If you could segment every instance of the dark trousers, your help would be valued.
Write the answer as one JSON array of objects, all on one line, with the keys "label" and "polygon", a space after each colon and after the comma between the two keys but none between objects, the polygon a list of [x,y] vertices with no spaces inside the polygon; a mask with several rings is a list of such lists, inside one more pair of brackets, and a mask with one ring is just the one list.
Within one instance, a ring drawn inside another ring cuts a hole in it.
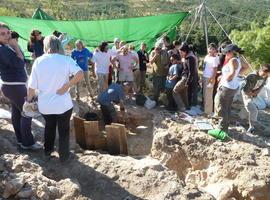
[{"label": "dark trousers", "polygon": [[198,91],[198,82],[191,82],[193,83],[189,83],[188,86],[188,105],[189,107],[194,106],[196,106],[198,103],[198,93],[197,95]]},{"label": "dark trousers", "polygon": [[31,126],[32,118],[25,117],[21,115],[23,105],[25,101],[25,97],[27,96],[27,90],[26,86],[22,85],[3,85],[2,87],[2,91],[5,96],[10,100],[12,107],[12,123],[15,133],[17,140],[17,142],[21,143],[25,146],[29,146],[35,144],[33,136],[31,132]]},{"label": "dark trousers", "polygon": [[69,110],[62,114],[57,114],[43,115],[45,122],[44,144],[45,154],[49,154],[54,151],[54,144],[56,133],[56,127],[58,127],[59,139],[59,148],[58,152],[59,154],[60,160],[64,161],[64,160],[68,159],[69,155],[69,146],[70,126],[70,120],[72,112],[72,109]]},{"label": "dark trousers", "polygon": [[101,109],[103,117],[103,118],[105,125],[111,124],[113,122],[117,122],[117,114],[115,109],[113,105],[114,104],[109,104],[111,105],[101,105]]},{"label": "dark trousers", "polygon": [[177,109],[177,106],[175,101],[173,97],[173,88],[166,88],[166,92],[168,104],[168,108],[171,109]]},{"label": "dark trousers", "polygon": [[166,76],[154,76],[153,79],[153,84],[154,99],[158,104],[159,95],[160,97],[160,92],[162,92],[165,88]]},{"label": "dark trousers", "polygon": [[230,121],[231,108],[235,94],[236,94],[238,89],[230,89],[223,86],[220,86],[218,89],[215,99],[215,112],[220,118],[219,125],[219,129],[220,129],[226,132],[228,131],[228,129]]}]

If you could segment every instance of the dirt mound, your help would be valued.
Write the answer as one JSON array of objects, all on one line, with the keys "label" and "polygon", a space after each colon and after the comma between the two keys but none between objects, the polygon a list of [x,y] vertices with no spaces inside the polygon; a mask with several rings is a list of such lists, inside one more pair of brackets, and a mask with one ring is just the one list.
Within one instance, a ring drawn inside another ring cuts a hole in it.
[{"label": "dirt mound", "polygon": [[270,171],[268,164],[270,160],[268,148],[265,148],[269,139],[261,137],[254,137],[250,143],[245,138],[249,136],[244,134],[236,140],[225,142],[216,141],[215,139],[203,132],[197,131],[190,125],[185,125],[180,128],[173,121],[168,130],[160,129],[155,134],[152,149],[152,156],[160,160],[163,164],[177,173],[180,179],[184,181],[187,186],[197,187],[201,190],[212,194],[215,198],[224,200],[230,197],[238,199],[261,199],[266,200],[270,199],[269,193],[270,191]]},{"label": "dirt mound", "polygon": [[[173,121],[173,114],[159,108],[149,111],[151,118],[144,125],[149,128],[140,129],[140,133],[129,136],[130,148],[134,152],[132,156],[112,156],[104,152],[99,152],[83,150],[76,145],[73,130],[71,136],[72,157],[69,163],[61,164],[58,160],[58,155],[54,152],[55,158],[48,161],[43,156],[43,152],[29,152],[18,149],[10,120],[0,120],[0,197],[8,199],[64,199],[70,199],[117,200],[121,199],[128,200],[142,199],[157,200],[214,199],[225,200],[229,199],[270,200],[270,171],[269,167],[270,159],[270,153],[269,149],[270,139],[259,135],[250,135],[242,133],[236,125],[231,129],[230,140],[226,142],[220,142],[203,132],[197,131],[194,126],[181,120]],[[75,103],[74,110],[74,115],[83,115],[85,111],[93,110],[93,100],[88,104],[88,98]],[[44,121],[41,117],[33,121],[33,133],[38,141],[43,142]],[[265,111],[263,115],[264,123],[269,124],[269,111]],[[143,108],[136,107],[129,108],[141,113]],[[9,108],[6,103],[0,108]],[[138,127],[131,127],[131,132]]]}]

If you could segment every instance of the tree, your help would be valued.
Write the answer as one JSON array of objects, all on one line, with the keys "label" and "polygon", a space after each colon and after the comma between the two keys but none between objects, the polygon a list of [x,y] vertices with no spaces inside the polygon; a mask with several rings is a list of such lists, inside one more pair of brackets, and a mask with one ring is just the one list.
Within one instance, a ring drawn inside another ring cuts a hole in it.
[{"label": "tree", "polygon": [[270,16],[269,19],[265,22],[265,26],[260,28],[256,23],[252,23],[249,31],[232,31],[231,35],[230,35],[233,41],[241,47],[245,52],[245,54],[248,58],[251,64],[253,64],[257,69],[261,64],[270,63],[270,58],[269,54],[270,50]]}]

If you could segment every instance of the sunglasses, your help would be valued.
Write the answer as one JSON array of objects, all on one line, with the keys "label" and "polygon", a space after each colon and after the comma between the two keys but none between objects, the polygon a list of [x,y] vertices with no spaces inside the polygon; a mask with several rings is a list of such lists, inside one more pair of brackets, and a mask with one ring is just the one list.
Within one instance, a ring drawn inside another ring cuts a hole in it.
[{"label": "sunglasses", "polygon": [[5,32],[0,32],[1,37],[2,36],[9,35],[11,34],[11,31],[7,31]]}]

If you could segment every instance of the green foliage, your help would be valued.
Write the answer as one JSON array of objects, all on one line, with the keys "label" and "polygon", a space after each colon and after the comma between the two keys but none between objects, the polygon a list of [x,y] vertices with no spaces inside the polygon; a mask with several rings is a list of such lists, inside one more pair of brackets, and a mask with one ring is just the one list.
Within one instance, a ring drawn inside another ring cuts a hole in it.
[{"label": "green foliage", "polygon": [[[31,17],[35,9],[39,6],[50,15],[56,19],[67,20],[97,20],[121,18],[144,16],[181,11],[192,11],[191,15],[178,29],[178,39],[183,41],[185,40],[190,27],[195,15],[195,8],[199,6],[201,0],[89,0],[85,1],[79,0],[37,0],[31,3],[25,0],[1,0],[1,8],[8,10],[4,12],[0,10],[0,15],[10,15],[20,17]],[[265,25],[264,22],[269,16],[270,0],[240,0],[206,0],[207,5],[228,34],[229,33],[234,30],[249,31],[251,21],[255,22],[257,28],[261,28]],[[205,41],[201,23],[197,22],[190,35],[188,42],[192,43],[199,54],[203,55],[206,54]],[[208,12],[207,17],[209,42],[221,43],[228,39],[219,26],[210,15]],[[233,16],[236,18],[229,17],[229,15]],[[236,19],[240,17],[244,19]]]},{"label": "green foliage", "polygon": [[8,9],[4,7],[0,7],[0,16],[14,16],[14,17],[18,16],[18,13],[16,11],[9,9]]},{"label": "green foliage", "polygon": [[269,54],[270,50],[270,16],[267,22],[266,20],[265,26],[261,27],[255,23],[251,23],[250,30],[244,31],[232,31],[231,36],[232,40],[245,50],[245,54],[248,58],[251,63],[257,68],[262,64],[266,63],[270,63],[270,58]]}]

